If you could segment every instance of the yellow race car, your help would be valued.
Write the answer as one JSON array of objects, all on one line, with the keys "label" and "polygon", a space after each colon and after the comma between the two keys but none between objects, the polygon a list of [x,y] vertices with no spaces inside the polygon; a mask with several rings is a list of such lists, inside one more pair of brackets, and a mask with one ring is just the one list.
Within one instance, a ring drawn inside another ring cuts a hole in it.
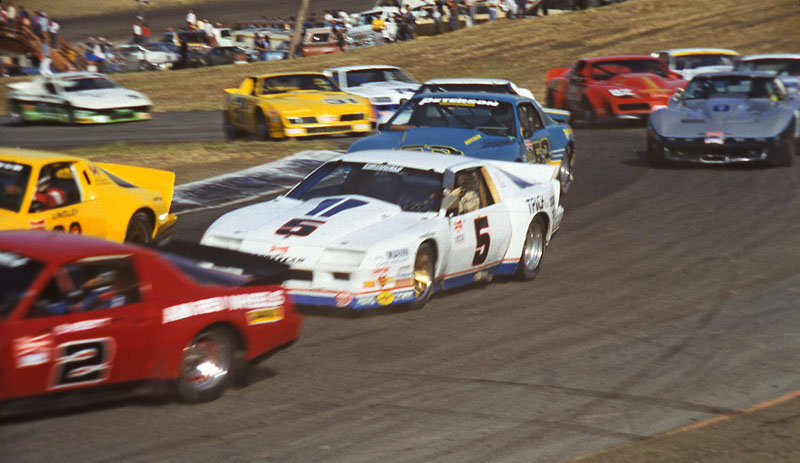
[{"label": "yellow race car", "polygon": [[142,244],[166,239],[173,233],[177,217],[169,212],[172,199],[175,175],[171,172],[147,168],[107,163],[94,163],[78,157],[60,154],[0,147],[0,229],[41,229],[91,235],[115,241],[124,241]]},{"label": "yellow race car", "polygon": [[225,89],[227,99],[223,120],[223,125],[226,137],[230,139],[247,134],[253,134],[262,139],[282,139],[288,137],[300,137],[329,134],[364,134],[370,132],[375,119],[372,107],[368,99],[342,92],[330,78],[321,73],[298,72],[247,77],[238,88]]}]

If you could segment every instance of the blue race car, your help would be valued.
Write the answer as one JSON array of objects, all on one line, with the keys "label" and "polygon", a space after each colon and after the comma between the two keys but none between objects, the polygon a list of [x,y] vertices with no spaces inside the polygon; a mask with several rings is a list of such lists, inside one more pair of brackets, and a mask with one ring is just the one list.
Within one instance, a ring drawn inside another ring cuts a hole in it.
[{"label": "blue race car", "polygon": [[396,149],[426,151],[437,153],[469,156],[477,158],[560,165],[558,179],[561,184],[562,193],[566,193],[574,177],[575,147],[574,137],[570,127],[566,122],[567,114],[547,114],[533,99],[511,94],[458,93],[417,94],[401,106],[390,120],[378,127],[379,133],[355,142],[350,148],[349,152],[377,149]]}]

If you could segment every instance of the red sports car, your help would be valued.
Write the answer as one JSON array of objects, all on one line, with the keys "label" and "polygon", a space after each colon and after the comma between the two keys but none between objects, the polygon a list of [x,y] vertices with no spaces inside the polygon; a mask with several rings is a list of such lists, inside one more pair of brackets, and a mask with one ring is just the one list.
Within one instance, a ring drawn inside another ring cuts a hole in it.
[{"label": "red sports car", "polygon": [[[279,282],[288,266],[252,256],[177,242],[160,251],[78,235],[40,231],[4,231],[0,233],[0,410],[17,410],[21,397],[59,398],[78,389],[101,386],[135,385],[145,380],[166,381],[184,401],[199,402],[217,398],[237,368],[297,339],[302,320]],[[200,251],[204,261],[229,269],[259,266],[258,279],[216,269],[185,256]],[[95,390],[109,391],[116,388],[100,387]]]},{"label": "red sports car", "polygon": [[548,70],[546,78],[547,92],[545,106],[569,110],[572,114],[572,120],[581,120],[588,125],[618,119],[644,119],[654,110],[667,106],[669,99],[677,88],[684,88],[688,83],[655,57],[634,55],[587,58],[580,59],[570,68],[560,68]]}]

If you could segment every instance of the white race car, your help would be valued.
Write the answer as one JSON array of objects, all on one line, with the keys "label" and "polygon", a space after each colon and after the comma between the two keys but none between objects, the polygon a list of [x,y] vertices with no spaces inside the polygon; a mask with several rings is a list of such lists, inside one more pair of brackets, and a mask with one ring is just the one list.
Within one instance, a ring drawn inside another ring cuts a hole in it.
[{"label": "white race car", "polygon": [[376,116],[379,120],[388,120],[402,103],[408,99],[416,92],[420,85],[410,76],[402,70],[394,66],[372,65],[358,65],[326,69],[322,72],[332,78],[342,91],[368,98],[375,110]]},{"label": "white race car", "polygon": [[667,65],[670,70],[678,74],[684,79],[688,81],[698,74],[712,72],[727,72],[733,69],[739,54],[735,51],[727,49],[707,48],[683,48],[675,49],[663,50],[651,53],[651,56],[658,58]]},{"label": "white race car", "polygon": [[147,96],[140,92],[123,88],[111,79],[103,74],[79,71],[54,74],[50,76],[37,76],[31,81],[9,84],[9,111],[16,122],[51,121],[73,124],[80,123],[109,123],[150,119],[152,102]]},{"label": "white race car", "polygon": [[352,153],[327,161],[282,197],[227,213],[214,222],[204,234],[201,243],[270,257],[292,266],[286,285],[297,304],[333,306],[361,309],[400,303],[421,309],[435,291],[490,279],[497,274],[513,275],[524,280],[534,279],[541,265],[545,248],[564,217],[556,166],[498,161],[412,151],[375,150]]}]

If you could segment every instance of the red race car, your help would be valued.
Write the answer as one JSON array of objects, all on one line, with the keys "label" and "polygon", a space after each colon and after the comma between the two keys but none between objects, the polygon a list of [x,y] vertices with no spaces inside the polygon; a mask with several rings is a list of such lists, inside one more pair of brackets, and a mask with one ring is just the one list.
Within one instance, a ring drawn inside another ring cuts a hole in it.
[{"label": "red race car", "polygon": [[[56,399],[88,387],[134,385],[150,380],[172,385],[180,398],[191,403],[216,399],[239,366],[262,359],[264,355],[297,339],[302,320],[279,282],[289,267],[254,256],[185,243],[174,242],[159,250],[111,242],[80,235],[40,231],[1,231],[0,236],[0,410],[15,409],[25,397]],[[212,267],[245,269],[249,277]],[[201,254],[203,263],[187,256]],[[99,387],[96,392],[123,388]]]},{"label": "red race car", "polygon": [[684,88],[687,83],[680,75],[668,69],[666,65],[655,57],[634,55],[587,58],[580,59],[570,68],[560,68],[548,70],[546,78],[547,91],[546,98],[546,107],[570,110],[573,120],[580,120],[588,125],[620,119],[645,119],[653,110],[667,106],[669,99],[677,88]]}]

